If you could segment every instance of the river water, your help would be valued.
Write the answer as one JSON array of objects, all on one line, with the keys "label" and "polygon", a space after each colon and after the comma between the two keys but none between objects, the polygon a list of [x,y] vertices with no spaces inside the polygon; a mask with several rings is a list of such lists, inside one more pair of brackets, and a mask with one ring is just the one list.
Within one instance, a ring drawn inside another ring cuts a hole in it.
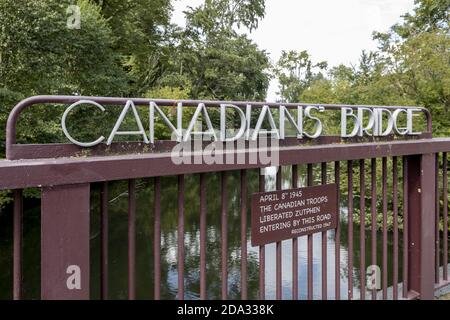
[{"label": "river water", "polygon": [[[127,185],[126,181],[110,182],[109,195],[109,297],[113,299],[127,299]],[[151,179],[137,180],[136,245],[136,286],[138,299],[153,299],[153,184]],[[161,295],[162,299],[175,299],[177,294],[177,177],[162,177],[161,220],[162,237],[161,246],[162,280]],[[200,290],[199,275],[200,248],[199,243],[199,191],[198,176],[188,175],[185,181],[185,293],[187,299],[198,299]],[[207,298],[219,299],[221,295],[221,272],[220,174],[206,174],[207,199]],[[24,211],[24,267],[23,281],[24,298],[39,299],[40,293],[40,225],[39,200],[25,200]],[[228,276],[229,299],[240,298],[241,283],[240,272],[241,263],[240,240],[240,172],[230,172],[227,183],[228,191]],[[348,253],[348,241],[347,208],[344,195],[340,203],[341,217],[340,277],[341,287],[341,298],[347,298],[349,271],[347,265],[348,255],[353,254],[354,266],[350,273],[353,278],[355,298],[359,296],[359,279],[362,272],[359,267],[360,259],[359,225],[354,225],[354,249],[352,253]],[[10,299],[12,295],[12,206],[7,206],[0,214],[0,299]],[[91,297],[95,299],[100,296],[100,245],[99,222],[99,186],[92,184],[91,216]],[[258,299],[258,247],[252,247],[248,240],[248,297],[252,299]],[[291,299],[292,279],[291,241],[283,241],[282,291],[284,299]],[[313,250],[314,298],[320,300],[322,283],[321,234],[315,234]],[[306,299],[307,285],[307,268],[306,237],[300,237],[299,242],[298,266],[299,282],[299,299]],[[327,265],[328,299],[334,299],[335,267],[335,253],[334,231],[330,230],[327,234],[328,261]],[[266,245],[266,298],[275,298],[275,244]],[[258,170],[248,170],[248,195],[258,191]],[[282,168],[282,188],[291,188],[291,168]],[[388,285],[392,282],[392,236],[389,232]],[[275,175],[266,175],[266,191],[275,190]],[[366,266],[370,265],[370,232],[366,232]],[[299,186],[305,186],[305,167],[299,166]],[[377,235],[377,260],[381,263],[381,234]],[[399,279],[401,279],[401,242],[399,258]],[[315,184],[320,183],[320,177],[317,173]],[[334,181],[330,171],[328,181]],[[247,214],[250,224],[250,205]],[[251,233],[247,230],[248,239]]]}]

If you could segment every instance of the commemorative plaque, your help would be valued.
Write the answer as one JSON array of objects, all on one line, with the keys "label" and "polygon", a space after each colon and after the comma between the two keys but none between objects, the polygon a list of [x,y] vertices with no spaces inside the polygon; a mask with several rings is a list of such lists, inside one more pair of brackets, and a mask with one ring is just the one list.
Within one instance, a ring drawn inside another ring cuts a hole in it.
[{"label": "commemorative plaque", "polygon": [[336,228],[338,216],[337,193],[337,188],[336,183],[316,186],[257,193],[252,194],[251,221],[251,239],[252,247],[320,232]]}]

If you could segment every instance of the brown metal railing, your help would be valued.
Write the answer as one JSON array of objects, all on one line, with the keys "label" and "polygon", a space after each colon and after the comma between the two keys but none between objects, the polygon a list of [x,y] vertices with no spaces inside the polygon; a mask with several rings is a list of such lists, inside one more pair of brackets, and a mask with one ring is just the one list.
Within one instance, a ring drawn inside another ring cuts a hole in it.
[{"label": "brown metal railing", "polygon": [[435,191],[436,198],[436,208],[435,212],[436,216],[435,233],[435,278],[436,288],[442,288],[449,284],[448,273],[448,251],[449,227],[448,214],[449,206],[448,197],[449,193],[448,188],[448,178],[449,174],[448,165],[448,152],[443,152],[442,154],[436,153],[436,193]]},{"label": "brown metal railing", "polygon": [[[306,242],[298,238],[289,239],[293,251],[282,250],[283,242],[275,243],[275,299],[282,299],[288,295],[283,290],[283,257],[290,256],[292,260],[292,285],[290,297],[297,300],[302,293],[308,299],[320,298],[371,299],[431,299],[435,289],[448,285],[448,153],[450,149],[450,139],[421,139],[408,141],[393,141],[312,146],[279,146],[280,169],[276,176],[276,189],[282,189],[282,167],[291,167],[291,187],[299,187],[299,168],[306,168],[306,186],[333,181],[339,186],[338,202],[344,201],[347,205],[335,230],[322,232],[319,238],[312,235],[305,236]],[[154,299],[160,299],[162,295],[161,245],[162,197],[161,176],[177,176],[177,213],[177,299],[186,299],[185,249],[185,176],[192,174],[198,177],[199,193],[199,299],[208,298],[207,267],[207,198],[213,196],[207,191],[206,178],[209,173],[220,172],[220,223],[221,258],[220,267],[221,299],[229,299],[228,210],[229,176],[231,171],[239,171],[239,189],[241,258],[240,275],[240,298],[249,299],[248,282],[247,222],[249,170],[261,169],[263,164],[248,161],[255,150],[246,149],[234,151],[244,155],[244,164],[189,164],[177,165],[171,162],[169,153],[152,153],[140,155],[120,155],[100,157],[16,160],[0,160],[0,190],[14,190],[13,249],[13,299],[22,299],[22,253],[23,189],[37,187],[42,188],[42,216],[58,215],[61,208],[51,207],[55,202],[67,200],[63,220],[77,219],[88,203],[78,203],[90,189],[90,184],[101,182],[100,203],[100,261],[101,299],[109,299],[109,268],[108,181],[128,180],[128,256],[128,299],[136,299],[136,210],[136,178],[153,178],[154,244],[153,248],[154,270]],[[41,287],[41,297],[45,299],[60,298],[89,298],[89,271],[84,270],[82,289],[68,290],[51,281],[67,271],[60,268],[72,263],[66,256],[54,256],[56,263],[49,267],[48,253],[42,256],[41,281],[47,283]],[[90,259],[85,237],[80,245],[76,241],[87,234],[72,229],[62,245],[67,252],[78,252],[83,265]],[[365,269],[369,260],[372,265],[381,264],[382,276],[380,290],[367,290]],[[266,246],[259,246],[259,299],[267,299]],[[15,122],[19,112],[32,103],[27,100],[17,108],[9,123],[9,150],[15,146]],[[43,245],[43,250],[50,239],[68,230],[67,226],[46,224]],[[304,242],[306,247],[306,273],[299,273],[299,250]],[[320,277],[314,273],[314,248],[320,244]],[[381,220],[381,260],[377,255],[377,240],[378,220]],[[341,260],[341,248],[343,236],[348,240],[348,256]],[[335,250],[328,250],[327,238],[334,233]],[[119,103],[124,99],[96,98],[101,103]],[[305,292],[299,292],[299,278],[307,278]],[[328,278],[328,271],[334,260],[334,284]],[[264,176],[259,175],[259,191],[266,191]],[[349,278],[345,288],[341,283],[342,272]],[[392,278],[389,287],[388,269],[392,260]],[[354,274],[354,266],[360,266],[359,280]],[[64,97],[55,102],[72,102],[72,98]],[[320,292],[315,292],[315,283],[320,278]],[[392,220],[392,232],[388,230],[388,220]],[[347,224],[346,233],[342,232],[342,223]],[[148,103],[147,99],[136,99],[140,103]],[[52,291],[47,290],[52,283],[56,288]],[[392,237],[392,250],[387,246]],[[377,171],[381,163],[381,178]],[[359,222],[359,228],[355,228],[356,218]],[[37,100],[48,101],[47,96]],[[402,237],[398,236],[403,225]],[[344,295],[341,289],[348,289]],[[81,218],[81,226],[86,221]]]},{"label": "brown metal railing", "polygon": [[[334,257],[330,256],[326,241],[329,231],[321,234],[321,292],[314,292],[314,282],[317,277],[312,264],[313,258],[314,236],[306,236],[307,274],[298,274],[299,239],[293,238],[292,243],[292,252],[283,252],[281,242],[276,244],[276,281],[275,298],[280,299],[287,296],[282,290],[282,264],[284,255],[292,255],[292,299],[299,298],[299,277],[307,277],[306,298],[311,299],[319,297],[328,299],[328,283],[327,279],[328,259],[335,258],[335,299],[341,299],[341,273],[345,272],[348,279],[346,299],[365,299],[367,293],[365,288],[366,240],[370,242],[371,263],[377,265],[377,214],[381,213],[382,237],[382,250],[381,267],[383,277],[381,291],[372,290],[372,299],[420,298],[412,272],[430,272],[432,281],[437,290],[448,284],[448,173],[447,152],[433,156],[433,166],[437,170],[430,181],[442,181],[436,185],[436,196],[432,191],[435,207],[426,208],[435,212],[433,254],[435,264],[426,270],[421,270],[424,266],[416,266],[421,261],[412,251],[412,241],[420,235],[420,230],[414,232],[409,228],[416,228],[417,208],[417,194],[413,194],[409,188],[415,188],[417,182],[411,181],[418,178],[418,156],[404,156],[400,164],[397,156],[371,158],[371,170],[366,170],[366,161],[345,160],[347,170],[342,170],[342,161],[335,161],[335,183],[341,183],[344,173],[347,181],[342,196],[346,199],[348,212],[342,214],[347,225],[348,256],[346,262],[340,260],[340,227],[336,228]],[[135,179],[128,179],[128,299],[136,298],[136,279],[135,270],[136,250],[135,243],[136,203]],[[22,188],[14,192],[14,287],[13,298],[21,299],[22,273]],[[154,177],[154,206],[153,213],[155,218],[154,267],[154,299],[161,299],[161,192],[160,177]],[[204,300],[207,296],[206,265],[208,256],[206,248],[206,200],[208,196],[205,181],[206,173],[199,173],[200,195],[200,259],[199,263],[200,277],[200,298]],[[221,182],[221,277],[222,299],[228,298],[228,279],[227,264],[229,259],[227,244],[228,229],[227,222],[227,171],[222,171]],[[101,188],[101,298],[108,299],[108,185],[105,181]],[[178,293],[179,300],[185,297],[185,286],[184,261],[186,252],[184,246],[184,174],[179,174],[178,179]],[[241,236],[242,264],[241,269],[242,285],[241,298],[247,299],[247,234],[248,226],[246,221],[247,169],[240,169],[241,218],[242,224]],[[320,171],[311,163],[306,163],[306,185],[313,185],[315,175],[320,176],[321,183],[327,183],[327,162],[320,162]],[[259,267],[260,273],[259,298],[266,299],[265,245],[259,248]],[[355,297],[353,267],[355,263],[360,263],[359,295]],[[381,208],[377,200],[377,162],[381,162]],[[371,179],[371,206],[367,209],[365,194],[367,176],[370,172]],[[6,167],[1,163],[0,172],[7,170],[20,172],[21,161],[13,162]],[[359,216],[359,246],[355,246],[353,218]],[[298,186],[298,167],[302,163],[292,165],[292,185]],[[403,246],[399,247],[399,211],[403,217]],[[388,219],[392,221],[392,251],[388,251]],[[402,254],[402,293],[398,296],[399,280],[399,258]],[[2,188],[16,186],[21,180],[16,174],[16,182],[9,183],[2,179]],[[393,269],[390,289],[388,289],[388,260]],[[27,165],[36,166],[36,170],[47,162],[26,161]],[[359,214],[354,211],[354,197],[359,195]],[[281,189],[281,170],[278,170],[276,188]],[[359,171],[359,181],[355,181],[354,169]],[[258,188],[265,190],[263,177]],[[370,236],[366,238],[366,230],[370,226]],[[388,184],[388,174],[392,174],[391,184]],[[357,185],[360,192],[353,193]],[[372,216],[366,220],[367,212]],[[76,158],[75,163],[84,161]],[[399,178],[399,171],[404,173]],[[354,260],[359,254],[359,261]],[[436,143],[430,141],[421,143]]]}]

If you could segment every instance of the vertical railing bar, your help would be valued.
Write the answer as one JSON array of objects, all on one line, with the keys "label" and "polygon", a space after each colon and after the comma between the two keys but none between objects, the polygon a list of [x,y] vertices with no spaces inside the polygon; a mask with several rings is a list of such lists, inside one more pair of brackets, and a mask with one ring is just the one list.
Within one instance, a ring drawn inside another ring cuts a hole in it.
[{"label": "vertical railing bar", "polygon": [[185,257],[184,238],[184,194],[185,186],[184,175],[178,175],[178,220],[177,241],[178,275],[178,300],[184,300],[184,261]]},{"label": "vertical railing bar", "polygon": [[[321,269],[322,277],[322,300],[327,300],[327,263],[327,231],[323,231],[321,235],[322,251],[322,271]],[[321,163],[321,183],[326,185],[327,181],[327,164],[328,163],[325,162]]]},{"label": "vertical railing bar", "polygon": [[408,252],[409,258],[408,281],[410,293],[418,293],[421,300],[433,299],[435,290],[434,277],[434,259],[435,241],[434,236],[435,212],[434,214],[435,204],[434,188],[435,180],[435,161],[434,154],[429,153],[408,156],[408,167],[409,221],[409,233]]},{"label": "vertical railing bar", "polygon": [[341,231],[340,222],[340,162],[336,160],[334,164],[335,168],[335,182],[337,186],[337,203],[338,209],[337,226],[335,232],[335,300],[340,300],[340,229]]},{"label": "vertical railing bar", "polygon": [[155,177],[154,180],[154,279],[154,296],[155,300],[160,300],[161,282],[161,186],[160,177]]},{"label": "vertical railing bar", "polygon": [[408,160],[406,156],[403,156],[402,160],[403,164],[403,225],[403,249],[402,247],[403,255],[402,277],[403,297],[405,300],[408,296],[408,271],[409,267],[408,254],[408,243],[409,239],[408,232],[409,234],[408,226],[409,222],[408,221],[408,211],[409,213],[408,202]]},{"label": "vertical railing bar", "polygon": [[200,250],[200,299],[202,300],[206,299],[206,191],[205,174],[201,172],[199,176],[200,190]]},{"label": "vertical railing bar", "polygon": [[108,280],[109,274],[108,261],[109,257],[108,248],[109,239],[108,232],[109,234],[108,213],[108,182],[104,181],[101,186],[100,197],[100,219],[101,247],[101,265],[100,269],[101,277],[101,300],[108,300]]},{"label": "vertical railing bar", "polygon": [[383,184],[382,193],[382,208],[383,216],[382,249],[382,274],[383,300],[387,299],[388,267],[387,255],[388,247],[387,219],[387,187],[388,189],[387,180],[387,158],[383,156],[382,161],[382,186]]},{"label": "vertical railing bar", "polygon": [[[371,262],[372,266],[376,266],[377,260],[376,243],[377,233],[377,200],[376,202],[377,194],[376,171],[377,159],[372,157],[371,162]],[[377,295],[377,290],[375,285],[372,290],[372,299],[376,301]]]},{"label": "vertical railing bar", "polygon": [[[292,299],[297,301],[298,297],[298,238],[293,238],[292,241],[292,269],[293,267],[292,274]],[[292,169],[292,187],[294,188],[298,188],[298,166],[293,164]]]},{"label": "vertical railing bar", "polygon": [[393,299],[396,300],[398,299],[398,158],[393,156]]},{"label": "vertical railing bar", "polygon": [[23,245],[22,247],[23,233],[22,229],[23,227],[23,189],[14,189],[14,201],[13,224],[13,300],[22,300],[22,271]]},{"label": "vertical railing bar", "polygon": [[440,212],[440,206],[439,199],[440,201],[439,184],[439,153],[435,153],[435,182],[436,180],[435,187],[435,222],[436,220],[435,227],[435,283],[438,284],[440,280],[439,270],[440,268],[440,234],[439,230]]},{"label": "vertical railing bar", "polygon": [[448,173],[447,154],[445,151],[443,154],[443,227],[443,237],[444,241],[443,246],[443,280],[446,281],[448,280]]},{"label": "vertical railing bar", "polygon": [[365,187],[366,189],[365,182],[365,160],[360,158],[360,299],[365,301],[365,268],[366,270],[365,261],[365,213]]},{"label": "vertical railing bar", "polygon": [[227,172],[222,170],[221,175],[221,242],[221,270],[222,292],[222,300],[226,300],[228,292],[228,274],[227,269],[228,249],[228,245],[227,228],[228,230],[227,221]]},{"label": "vertical railing bar", "polygon": [[[276,245],[276,298],[277,300],[281,300],[282,296],[282,242],[277,240]],[[276,183],[276,188],[277,190],[281,190],[282,186],[282,168],[280,165],[278,168],[277,166]]]},{"label": "vertical railing bar", "polygon": [[242,285],[241,294],[241,298],[244,300],[248,299],[247,280],[247,219],[247,180],[246,169],[241,170],[240,179],[241,177],[241,287]]},{"label": "vertical railing bar", "polygon": [[[266,246],[263,245],[259,246],[259,299],[264,301],[265,297],[265,247]],[[264,192],[265,190],[265,175],[261,174],[263,173],[260,171],[264,169],[260,169],[259,176],[259,192]]]},{"label": "vertical railing bar", "polygon": [[[313,236],[314,235],[311,234],[307,235],[307,276],[308,274],[307,281],[307,296],[308,300],[312,300],[313,298],[313,243]],[[312,187],[313,183],[313,165],[308,163],[307,168],[307,185]]]},{"label": "vertical railing bar", "polygon": [[134,178],[133,179],[128,180],[128,296],[129,300],[135,300],[135,218],[135,182]]},{"label": "vertical railing bar", "polygon": [[353,161],[349,160],[347,163],[348,183],[348,300],[353,300]]}]

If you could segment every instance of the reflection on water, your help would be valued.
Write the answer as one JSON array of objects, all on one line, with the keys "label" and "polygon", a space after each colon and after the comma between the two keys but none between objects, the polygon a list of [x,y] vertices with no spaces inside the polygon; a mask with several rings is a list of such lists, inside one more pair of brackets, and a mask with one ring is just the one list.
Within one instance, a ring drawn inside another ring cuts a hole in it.
[{"label": "reflection on water", "polygon": [[[109,297],[115,299],[127,299],[127,187],[126,182],[110,182],[109,221]],[[153,186],[151,178],[137,182],[136,261],[136,277],[137,299],[153,299],[153,277]],[[177,294],[177,177],[165,177],[161,179],[162,185],[161,214],[161,282],[161,298],[166,299],[175,299]],[[198,299],[200,290],[199,273],[200,246],[199,241],[199,197],[198,176],[186,176],[185,185],[185,294],[187,299]],[[213,173],[206,176],[207,196],[207,299],[219,299],[221,295],[220,174]],[[241,288],[240,272],[241,268],[240,217],[240,180],[239,172],[231,172],[228,176],[228,283],[230,299],[239,299]],[[25,205],[24,242],[24,297],[29,298],[39,298],[40,294],[39,278],[40,236],[39,202],[31,201]],[[12,212],[3,212],[0,217],[0,299],[11,299],[12,285]],[[92,199],[91,248],[91,298],[100,298],[100,271],[99,202],[98,186],[93,185]],[[341,298],[347,298],[348,282],[348,258],[347,243],[346,206],[345,201],[341,201],[341,245],[340,250]],[[283,299],[292,299],[292,240],[282,242],[283,259],[282,272]],[[247,244],[248,252],[248,295],[250,299],[258,299],[258,247],[251,247],[249,240]],[[313,250],[314,298],[321,299],[322,259],[321,234],[315,234]],[[327,270],[328,298],[334,298],[335,268],[335,255],[334,230],[327,232]],[[299,299],[306,299],[307,285],[307,267],[306,236],[299,239],[298,269],[299,281]],[[266,245],[266,298],[275,298],[275,244]],[[354,226],[354,250],[353,255],[354,267],[352,271],[355,298],[359,297],[360,261],[359,227]],[[247,174],[248,179],[249,199],[251,194],[258,191],[258,170],[249,170]],[[282,170],[282,188],[291,188],[291,169],[287,167]],[[266,175],[266,190],[275,190],[275,175]],[[366,266],[370,264],[370,232],[366,232]],[[299,166],[299,186],[305,186],[305,168]],[[381,236],[377,236],[378,261],[381,261]],[[389,285],[392,278],[392,260],[389,254]],[[320,182],[319,170],[316,170],[315,184]],[[392,253],[392,242],[390,237],[388,253]],[[250,222],[250,205],[246,216]],[[330,173],[329,182],[334,180]],[[247,230],[248,239],[251,233]]]}]

